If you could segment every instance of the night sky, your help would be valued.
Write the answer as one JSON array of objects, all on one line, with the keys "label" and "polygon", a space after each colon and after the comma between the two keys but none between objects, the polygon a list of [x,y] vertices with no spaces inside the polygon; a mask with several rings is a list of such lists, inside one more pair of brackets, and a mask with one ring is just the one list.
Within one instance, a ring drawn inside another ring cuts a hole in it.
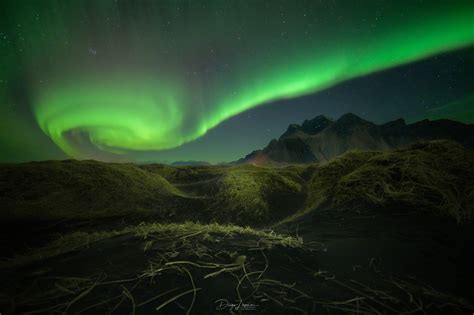
[{"label": "night sky", "polygon": [[73,158],[112,161],[155,162],[182,160],[202,160],[217,162],[235,160],[277,138],[290,123],[299,123],[320,114],[336,118],[348,111],[367,119],[379,123],[402,117],[409,122],[424,119],[448,118],[468,123],[474,123],[474,1],[277,1],[165,1],[83,0],[2,1],[0,7],[0,162]]}]

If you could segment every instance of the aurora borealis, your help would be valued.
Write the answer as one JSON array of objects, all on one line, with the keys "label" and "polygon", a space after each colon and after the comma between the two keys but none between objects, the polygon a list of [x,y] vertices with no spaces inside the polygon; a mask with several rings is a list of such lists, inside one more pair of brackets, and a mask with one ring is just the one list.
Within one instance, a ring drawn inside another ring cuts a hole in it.
[{"label": "aurora borealis", "polygon": [[[366,1],[362,3],[346,1],[116,1],[4,1],[0,6],[0,49],[2,57],[0,75],[0,97],[2,161],[64,157],[63,152],[70,157],[109,160],[143,160],[139,152],[145,152],[148,159],[160,158],[161,152],[198,140],[214,128],[230,119],[262,105],[312,94],[358,78],[413,63],[445,53],[466,49],[470,55],[474,44],[474,3],[467,1]],[[472,123],[472,110],[469,105],[456,107],[456,119]],[[453,118],[441,110],[426,111],[426,118],[430,116]],[[471,95],[455,95],[461,99],[473,100]],[[221,155],[222,160],[236,157]],[[44,156],[39,151],[51,152]],[[448,104],[459,102],[451,99]]]}]

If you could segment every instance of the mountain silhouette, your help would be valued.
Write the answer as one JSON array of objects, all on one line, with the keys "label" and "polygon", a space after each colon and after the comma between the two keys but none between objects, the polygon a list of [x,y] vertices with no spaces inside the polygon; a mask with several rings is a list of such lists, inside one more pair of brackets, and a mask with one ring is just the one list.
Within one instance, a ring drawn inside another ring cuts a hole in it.
[{"label": "mountain silhouette", "polygon": [[278,140],[274,139],[264,149],[253,151],[235,163],[251,163],[255,164],[278,163],[308,163],[329,160],[351,150],[386,150],[400,148],[414,143],[442,139],[453,140],[469,148],[474,148],[474,125],[462,123],[446,119],[430,121],[424,120],[408,125],[403,119],[399,119],[379,125],[363,119],[352,113],[346,113],[335,121],[323,115],[318,116],[310,120],[306,120],[301,124],[291,124]]}]

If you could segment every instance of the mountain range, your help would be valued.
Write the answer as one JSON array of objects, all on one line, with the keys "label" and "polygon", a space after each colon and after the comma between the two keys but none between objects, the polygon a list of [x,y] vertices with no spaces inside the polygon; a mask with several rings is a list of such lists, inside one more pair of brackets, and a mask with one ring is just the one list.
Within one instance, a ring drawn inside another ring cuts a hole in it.
[{"label": "mountain range", "polygon": [[273,139],[264,149],[253,151],[235,163],[240,164],[249,163],[256,164],[279,163],[308,163],[329,160],[351,150],[386,150],[400,148],[414,143],[442,139],[453,140],[469,148],[474,148],[474,125],[445,119],[437,120],[422,120],[408,125],[403,119],[399,119],[379,125],[361,118],[351,113],[346,113],[336,120],[320,115],[310,120],[305,120],[301,125],[292,123],[278,139]]}]

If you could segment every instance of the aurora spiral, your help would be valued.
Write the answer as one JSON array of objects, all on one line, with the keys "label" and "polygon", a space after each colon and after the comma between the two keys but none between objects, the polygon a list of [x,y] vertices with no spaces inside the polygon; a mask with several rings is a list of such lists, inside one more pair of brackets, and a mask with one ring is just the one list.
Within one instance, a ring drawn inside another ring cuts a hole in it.
[{"label": "aurora spiral", "polygon": [[[6,62],[1,66],[7,76],[18,70],[9,64],[20,64],[27,77],[32,81],[30,105],[34,118],[41,129],[66,154],[75,158],[102,158],[119,159],[130,152],[171,149],[197,139],[224,121],[245,111],[276,100],[292,98],[323,90],[342,82],[419,60],[444,52],[474,45],[474,4],[467,1],[424,4],[412,1],[370,2],[364,5],[347,1],[326,2],[286,1],[209,1],[205,2],[171,1],[141,2],[119,1],[79,1],[50,2],[50,7],[31,0],[19,8],[11,3],[4,6],[2,26],[13,29],[21,27],[25,34],[34,34],[15,41],[15,50],[2,45]],[[9,91],[0,91],[7,99]]]}]

